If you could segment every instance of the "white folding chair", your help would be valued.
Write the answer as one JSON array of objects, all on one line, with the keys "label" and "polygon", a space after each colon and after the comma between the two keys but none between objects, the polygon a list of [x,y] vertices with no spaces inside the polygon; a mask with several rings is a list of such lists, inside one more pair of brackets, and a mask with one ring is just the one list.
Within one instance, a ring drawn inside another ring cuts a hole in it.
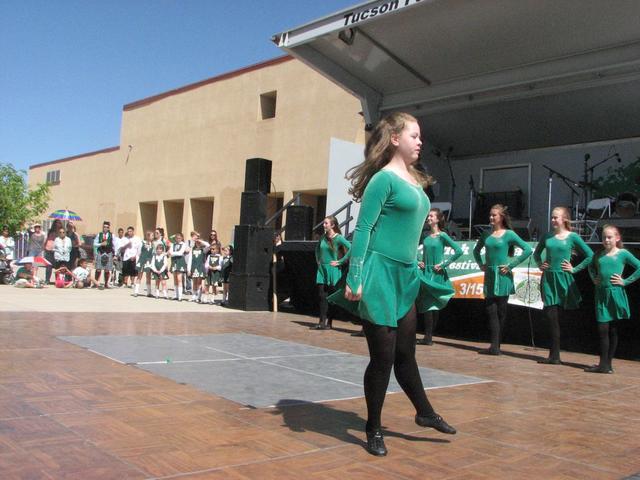
[{"label": "white folding chair", "polygon": [[597,232],[598,224],[600,220],[611,217],[611,200],[608,196],[603,198],[593,199],[588,203],[582,218],[571,222],[571,224],[575,232],[579,234],[584,240],[592,242],[599,240]]}]

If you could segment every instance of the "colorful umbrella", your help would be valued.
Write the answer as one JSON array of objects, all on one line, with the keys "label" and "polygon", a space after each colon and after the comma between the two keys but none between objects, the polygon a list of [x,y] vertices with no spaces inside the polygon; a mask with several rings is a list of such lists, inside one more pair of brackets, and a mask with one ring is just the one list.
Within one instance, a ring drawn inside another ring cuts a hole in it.
[{"label": "colorful umbrella", "polygon": [[59,209],[50,214],[49,218],[55,219],[59,219],[65,221],[82,221],[81,217],[76,213],[67,209]]},{"label": "colorful umbrella", "polygon": [[18,265],[22,265],[31,263],[35,266],[51,266],[50,262],[45,259],[44,257],[38,256],[27,256],[22,258],[21,257],[20,261],[16,262]]}]

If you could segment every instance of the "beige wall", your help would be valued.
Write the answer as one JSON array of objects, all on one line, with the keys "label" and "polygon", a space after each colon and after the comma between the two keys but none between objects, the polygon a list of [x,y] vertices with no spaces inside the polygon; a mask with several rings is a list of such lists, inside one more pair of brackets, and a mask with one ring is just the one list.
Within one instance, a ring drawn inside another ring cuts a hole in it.
[{"label": "beige wall", "polygon": [[[363,123],[358,100],[295,59],[266,66],[158,99],[125,106],[122,118],[120,150],[114,152],[92,155],[46,166],[30,168],[29,183],[43,181],[48,170],[61,169],[61,184],[52,187],[51,208],[69,208],[77,211],[85,221],[78,227],[81,233],[97,232],[103,219],[111,219],[115,226],[135,225],[141,232],[143,217],[140,211],[140,202],[158,202],[156,224],[165,226],[165,206],[169,213],[179,211],[182,201],[183,221],[178,223],[186,235],[193,227],[193,217],[202,226],[211,201],[214,205],[212,222],[223,242],[229,241],[232,228],[239,221],[240,195],[243,188],[245,159],[253,157],[262,157],[273,161],[272,182],[287,202],[295,191],[326,191],[330,137],[360,143],[364,141]],[[276,118],[261,120],[260,94],[277,90]],[[150,217],[153,207],[143,207],[145,219]],[[195,203],[190,199],[205,199]],[[192,216],[192,204],[196,207]]]}]

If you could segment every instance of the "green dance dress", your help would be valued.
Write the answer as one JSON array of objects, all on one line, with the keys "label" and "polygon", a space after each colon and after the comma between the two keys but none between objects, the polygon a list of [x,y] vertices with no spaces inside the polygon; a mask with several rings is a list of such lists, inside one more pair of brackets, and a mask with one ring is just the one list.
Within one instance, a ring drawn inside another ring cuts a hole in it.
[{"label": "green dance dress", "polygon": [[140,253],[137,260],[136,264],[136,268],[138,272],[149,272],[150,270],[152,258],[153,258],[155,249],[152,243],[148,242],[143,242],[140,249]]},{"label": "green dance dress", "polygon": [[[531,255],[532,251],[531,247],[513,231],[506,229],[501,237],[495,237],[490,233],[486,233],[479,239],[474,248],[473,253],[474,258],[480,267],[485,266],[486,268],[484,276],[484,294],[485,298],[496,297],[504,297],[515,293],[513,282],[513,277],[511,270]],[[522,248],[522,253],[509,262],[508,250],[511,245]],[[506,274],[501,274],[500,267],[506,265],[510,271]],[[484,246],[485,250],[485,261],[483,262],[480,252]]]},{"label": "green dance dress", "polygon": [[[340,266],[332,266],[330,263],[337,260],[341,266],[348,258],[351,245],[343,236],[338,234],[333,237],[331,245],[325,233],[319,241],[315,251],[315,256],[318,267],[316,278],[316,284],[320,284],[333,286],[337,285],[342,275],[342,271]],[[344,249],[345,254],[339,260],[338,255],[340,247]]]},{"label": "green dance dress", "polygon": [[221,267],[222,255],[218,254],[210,254],[207,258],[207,281],[209,285],[219,284],[218,283],[221,279]]},{"label": "green dance dress", "polygon": [[[592,279],[600,278],[600,284],[595,286],[595,298],[596,318],[597,322],[609,322],[613,320],[626,319],[630,318],[630,311],[628,299],[624,287],[632,283],[640,278],[640,261],[626,249],[619,249],[615,254],[606,255],[604,251],[595,256],[594,260],[589,266],[589,272]],[[610,284],[611,276],[615,274],[622,275],[626,264],[634,269],[633,273],[623,280],[624,286]]]},{"label": "green dance dress", "polygon": [[186,246],[183,242],[172,244],[170,248],[171,262],[171,272],[186,273],[187,271],[187,263],[184,255]]},{"label": "green dance dress", "polygon": [[189,272],[192,278],[205,278],[206,276],[204,252],[203,248],[192,248],[189,266]]},{"label": "green dance dress", "polygon": [[[425,264],[424,271],[424,277],[429,281],[440,285],[451,290],[451,296],[437,297],[438,302],[433,302],[434,297],[430,295],[425,291],[428,287],[426,283],[422,282],[420,293],[417,304],[418,312],[423,313],[427,311],[441,310],[455,293],[445,268],[462,255],[463,252],[459,245],[444,232],[440,232],[438,235],[427,235],[423,241],[423,249],[422,260]],[[444,258],[444,250],[447,245],[455,252],[445,262]],[[433,268],[437,265],[441,265],[441,270],[437,271]]]},{"label": "green dance dress", "polygon": [[158,280],[164,280],[168,279],[168,272],[167,274],[168,266],[168,262],[166,256],[163,254],[159,255],[154,255],[151,261],[154,265],[155,271],[152,270],[152,275],[153,279]]},{"label": "green dance dress", "polygon": [[417,266],[416,253],[423,225],[431,204],[421,186],[411,184],[390,170],[381,170],[372,177],[365,189],[353,241],[346,283],[355,294],[362,285],[361,301],[353,302],[344,299],[344,286],[328,298],[330,302],[341,306],[360,318],[378,325],[397,327],[398,323],[410,310],[417,298],[422,280],[430,286],[425,291],[432,296],[449,295],[450,291],[426,279]]},{"label": "green dance dress", "polygon": [[[559,306],[565,309],[578,309],[582,298],[573,274],[580,272],[592,262],[593,252],[586,244],[579,235],[573,232],[569,233],[566,238],[560,239],[551,232],[543,237],[536,247],[533,257],[538,267],[545,261],[549,264],[549,268],[543,272],[541,284],[541,293],[544,306]],[[571,261],[571,254],[574,249],[580,250],[585,257],[583,261],[573,267],[573,272],[562,271],[562,264],[563,260]],[[541,258],[542,250],[546,250],[545,260]]]}]

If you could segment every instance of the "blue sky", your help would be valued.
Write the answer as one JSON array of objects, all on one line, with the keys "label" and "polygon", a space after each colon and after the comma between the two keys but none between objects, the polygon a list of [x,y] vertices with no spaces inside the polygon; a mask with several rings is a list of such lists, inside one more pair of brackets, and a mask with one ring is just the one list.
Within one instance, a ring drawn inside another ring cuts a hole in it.
[{"label": "blue sky", "polygon": [[92,0],[0,0],[0,163],[9,163],[26,171],[30,165],[118,145],[122,106],[133,101],[284,54],[270,40],[272,35],[362,2],[358,0]]}]

